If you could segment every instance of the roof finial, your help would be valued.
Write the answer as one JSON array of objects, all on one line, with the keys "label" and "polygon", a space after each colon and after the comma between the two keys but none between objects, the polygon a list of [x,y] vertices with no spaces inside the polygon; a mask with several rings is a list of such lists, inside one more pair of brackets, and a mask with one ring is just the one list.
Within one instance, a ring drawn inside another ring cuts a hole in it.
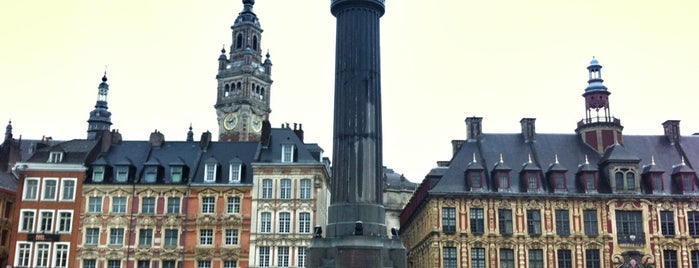
[{"label": "roof finial", "polygon": [[474,151],[473,156],[473,163],[477,163],[476,154]]},{"label": "roof finial", "polygon": [[531,154],[528,154],[528,163],[532,163],[532,161]]},{"label": "roof finial", "polygon": [[504,163],[502,152],[499,156],[499,159],[500,163]]},{"label": "roof finial", "polygon": [[589,155],[585,154],[585,162],[583,162],[587,165],[589,165],[588,156]]},{"label": "roof finial", "polygon": [[684,156],[682,156],[681,159],[681,165],[684,166],[686,165]]},{"label": "roof finial", "polygon": [[654,157],[654,155],[652,155],[651,158],[651,165],[656,165]]},{"label": "roof finial", "polygon": [[555,164],[559,164],[559,161],[558,156],[559,155],[555,154]]}]

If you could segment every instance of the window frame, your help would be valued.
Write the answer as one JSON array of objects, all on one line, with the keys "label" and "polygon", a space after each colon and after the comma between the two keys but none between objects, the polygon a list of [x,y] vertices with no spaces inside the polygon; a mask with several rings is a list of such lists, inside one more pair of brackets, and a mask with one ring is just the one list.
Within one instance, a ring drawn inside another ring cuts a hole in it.
[{"label": "window frame", "polygon": [[84,244],[90,246],[95,246],[99,245],[100,235],[100,231],[101,231],[99,227],[88,227],[86,228],[85,229],[85,240]]},{"label": "window frame", "polygon": [[181,198],[178,196],[172,196],[167,198],[167,209],[166,213],[169,214],[181,214]]},{"label": "window frame", "polygon": [[498,218],[499,234],[509,236],[513,235],[513,223],[512,210],[510,209],[499,209],[498,212]]},{"label": "window frame", "polygon": [[123,228],[112,228],[108,229],[110,230],[109,236],[108,245],[113,246],[122,246],[124,245],[124,241],[125,229]]},{"label": "window frame", "polygon": [[443,268],[457,268],[458,266],[457,248],[456,247],[452,247],[444,246],[446,247],[442,247],[442,258]]},{"label": "window frame", "polygon": [[225,229],[224,238],[224,245],[228,246],[232,246],[237,245],[239,244],[240,234],[240,233],[239,229]]},{"label": "window frame", "polygon": [[273,197],[273,180],[268,178],[264,179],[262,179],[261,196],[261,199],[272,199]]},{"label": "window frame", "polygon": [[267,211],[264,211],[260,213],[260,233],[271,233],[272,231],[272,226],[271,228],[272,222],[272,213]]},{"label": "window frame", "polygon": [[563,249],[558,249],[556,253],[556,256],[557,268],[572,268],[572,254],[571,250]]},{"label": "window frame", "polygon": [[52,263],[52,268],[68,268],[70,261],[69,257],[70,257],[70,242],[54,242],[53,246]]},{"label": "window frame", "polygon": [[[39,199],[40,183],[40,179],[38,178],[25,178],[23,189],[22,200],[25,201],[38,201]],[[35,183],[35,185],[30,185],[31,182]]]},{"label": "window frame", "polygon": [[258,261],[259,267],[270,267],[271,263],[271,248],[268,246],[262,246],[258,247]]},{"label": "window frame", "polygon": [[46,267],[48,268],[50,264],[51,246],[51,242],[35,242],[35,246],[33,259],[33,263],[32,267]]},{"label": "window frame", "polygon": [[470,229],[472,234],[480,235],[485,233],[485,229],[484,212],[484,208],[470,208],[469,213]]},{"label": "window frame", "polygon": [[204,214],[213,214],[215,213],[215,209],[216,197],[214,196],[202,196],[201,202],[201,213]]},{"label": "window frame", "polygon": [[280,180],[279,185],[279,199],[291,199],[292,195],[292,180],[287,178],[284,178]]},{"label": "window frame", "polygon": [[202,246],[213,246],[214,233],[213,229],[200,229],[199,232],[199,245]]},{"label": "window frame", "polygon": [[166,247],[170,247],[170,248],[179,246],[179,230],[177,229],[165,229],[164,232],[164,237],[163,246]]},{"label": "window frame", "polygon": [[[58,178],[43,178],[41,185],[41,201],[56,201],[58,197],[58,189],[59,185]],[[48,186],[49,182],[51,182],[55,185],[52,186]],[[47,196],[47,194],[53,195],[51,196]],[[52,187],[51,189],[48,187]]]},{"label": "window frame", "polygon": [[241,181],[242,169],[242,163],[234,162],[236,163],[230,163],[229,170],[229,182],[234,183],[238,183]]},{"label": "window frame", "polygon": [[[57,210],[56,215],[56,233],[63,234],[69,234],[72,232],[72,228],[74,211],[72,210]],[[63,223],[66,218],[63,217],[65,212],[66,213],[70,216],[67,219],[67,224]],[[67,229],[62,228],[66,225]]]},{"label": "window frame", "polygon": [[311,229],[312,217],[310,212],[299,212],[298,217],[298,232],[302,234],[307,234],[311,233]]},{"label": "window frame", "polygon": [[[62,178],[60,184],[60,201],[66,202],[70,202],[75,201],[75,193],[77,186],[77,179],[75,178]],[[67,185],[68,182],[72,183],[72,186]],[[66,193],[70,193],[70,196],[66,197]]]},{"label": "window frame", "polygon": [[526,211],[527,221],[527,231],[530,236],[541,236],[542,232],[541,223],[541,211],[538,209],[531,209]]},{"label": "window frame", "polygon": [[442,232],[446,234],[452,234],[456,233],[456,208],[454,207],[443,207],[442,210],[441,216],[442,221],[441,222]]},{"label": "window frame", "polygon": [[29,267],[33,260],[33,243],[29,242],[23,242],[17,241],[17,247],[15,250],[15,254],[14,267]]},{"label": "window frame", "polygon": [[556,210],[555,211],[555,216],[556,234],[560,236],[570,236],[570,214],[569,210],[565,209],[558,209]]},{"label": "window frame", "polygon": [[313,193],[312,195],[313,184],[312,180],[307,178],[306,178],[299,180],[299,199],[312,199]]},{"label": "window frame", "polygon": [[276,248],[277,261],[276,266],[279,267],[289,267],[290,263],[290,247],[286,246],[280,246]]},{"label": "window frame", "polygon": [[295,147],[294,144],[282,144],[281,147],[281,163],[290,163],[294,162],[294,151]]},{"label": "window frame", "polygon": [[664,249],[662,255],[663,253],[663,262],[664,268],[678,268],[678,264],[677,251],[675,250]]},{"label": "window frame", "polygon": [[204,182],[209,183],[215,182],[216,180],[217,167],[217,163],[205,163],[204,168]]},{"label": "window frame", "polygon": [[499,267],[502,268],[514,268],[515,266],[515,259],[514,250],[510,248],[501,248],[498,250],[499,260]]},{"label": "window frame", "polygon": [[116,214],[125,214],[127,210],[127,208],[128,198],[124,196],[113,196],[112,199],[111,209],[111,213]]},{"label": "window frame", "polygon": [[666,210],[662,210],[659,214],[659,222],[660,226],[661,234],[666,237],[674,237],[675,235],[675,228],[674,211]]},{"label": "window frame", "polygon": [[102,213],[102,210],[103,200],[102,196],[89,196],[91,197],[88,197],[87,207],[88,205],[87,213],[90,214],[97,214]]},{"label": "window frame", "polygon": [[586,249],[585,252],[585,268],[601,268],[600,250],[598,249]]},{"label": "window frame", "polygon": [[694,238],[699,237],[699,211],[687,211],[687,231],[690,236]]},{"label": "window frame", "polygon": [[528,268],[544,268],[544,259],[543,250],[541,249],[529,249],[528,252]]},{"label": "window frame", "polygon": [[286,211],[281,211],[283,212],[279,212],[278,219],[278,227],[277,229],[278,233],[282,233],[284,234],[291,233],[291,221],[292,221],[291,217],[291,213]]},{"label": "window frame", "polygon": [[486,255],[485,248],[471,248],[471,267],[474,268],[486,268]]},{"label": "window frame", "polygon": [[585,235],[590,236],[597,236],[599,235],[599,231],[598,212],[596,209],[585,209],[587,210],[583,210],[583,226]]},{"label": "window frame", "polygon": [[[37,222],[37,211],[33,209],[21,209],[20,212],[20,222],[18,226],[18,232],[21,233],[33,233],[36,228]],[[32,214],[30,222],[29,220],[29,216],[25,216],[25,213],[30,213]],[[28,224],[29,224],[28,228],[24,228],[26,227],[24,226]]]},{"label": "window frame", "polygon": [[240,214],[241,212],[241,198],[238,196],[228,196],[226,200],[227,202],[227,214]]},{"label": "window frame", "polygon": [[114,178],[116,182],[121,182],[119,183],[127,182],[129,178],[130,172],[130,167],[125,165],[115,166],[115,176]]},{"label": "window frame", "polygon": [[103,182],[104,180],[106,167],[103,165],[94,165],[92,171],[92,181],[95,182]]},{"label": "window frame", "polygon": [[[48,210],[40,209],[38,212],[38,216],[37,233],[53,233],[54,227],[55,210]],[[45,215],[51,215],[47,217]]]},{"label": "window frame", "polygon": [[182,182],[183,178],[184,168],[182,165],[172,165],[174,166],[170,166],[170,178],[171,182],[175,183],[179,183]]},{"label": "window frame", "polygon": [[153,244],[153,229],[147,228],[140,228],[138,234],[138,247],[151,247]]},{"label": "window frame", "polygon": [[140,198],[141,204],[141,214],[146,214],[151,215],[156,213],[157,207],[157,201],[155,197],[147,196],[146,197],[142,197]]}]

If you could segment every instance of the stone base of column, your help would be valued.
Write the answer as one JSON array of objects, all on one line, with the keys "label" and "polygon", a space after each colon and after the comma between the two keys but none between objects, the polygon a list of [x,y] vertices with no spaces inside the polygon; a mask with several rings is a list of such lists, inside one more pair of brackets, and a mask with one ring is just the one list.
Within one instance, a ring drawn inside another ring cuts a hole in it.
[{"label": "stone base of column", "polygon": [[314,238],[309,249],[307,268],[403,268],[407,267],[407,252],[400,240],[396,237],[390,239],[383,237],[359,236],[344,236],[346,237],[323,238]]}]

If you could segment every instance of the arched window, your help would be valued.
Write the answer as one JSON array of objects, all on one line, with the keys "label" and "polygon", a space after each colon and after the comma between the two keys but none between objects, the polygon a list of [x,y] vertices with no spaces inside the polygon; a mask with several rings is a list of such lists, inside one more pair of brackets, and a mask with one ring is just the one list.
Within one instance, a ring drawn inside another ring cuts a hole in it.
[{"label": "arched window", "polygon": [[243,38],[242,34],[239,33],[237,36],[236,41],[236,48],[242,48],[243,42]]},{"label": "arched window", "polygon": [[227,97],[228,97],[230,92],[230,88],[229,84],[226,84],[224,87],[224,96]]},{"label": "arched window", "polygon": [[253,37],[253,50],[258,50],[258,39],[256,35],[254,36]]}]

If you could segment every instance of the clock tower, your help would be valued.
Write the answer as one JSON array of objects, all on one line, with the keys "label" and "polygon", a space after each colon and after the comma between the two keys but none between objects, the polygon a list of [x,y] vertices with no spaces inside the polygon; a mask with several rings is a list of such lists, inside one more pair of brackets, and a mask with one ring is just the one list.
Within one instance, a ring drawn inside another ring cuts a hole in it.
[{"label": "clock tower", "polygon": [[221,50],[221,54],[218,60],[218,72],[216,77],[218,84],[215,108],[219,127],[219,141],[260,141],[262,126],[268,123],[270,110],[271,76],[271,70],[272,64],[267,53],[264,61],[262,61],[261,38],[262,29],[256,15],[253,11],[254,0],[242,0],[244,6],[231,27],[232,31],[232,43],[227,55],[225,48]]}]

